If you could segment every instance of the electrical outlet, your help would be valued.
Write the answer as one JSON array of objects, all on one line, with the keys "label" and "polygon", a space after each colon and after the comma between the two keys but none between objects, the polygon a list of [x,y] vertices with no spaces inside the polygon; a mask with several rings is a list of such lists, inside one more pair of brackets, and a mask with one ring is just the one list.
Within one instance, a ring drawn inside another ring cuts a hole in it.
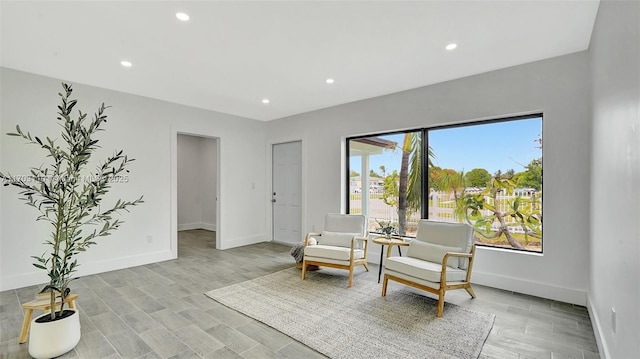
[{"label": "electrical outlet", "polygon": [[616,312],[614,308],[612,306],[611,311],[611,327],[614,334],[616,331],[617,320],[616,317]]},{"label": "electrical outlet", "polygon": [[147,238],[147,243],[149,244],[153,243],[153,237],[150,235],[148,235]]}]

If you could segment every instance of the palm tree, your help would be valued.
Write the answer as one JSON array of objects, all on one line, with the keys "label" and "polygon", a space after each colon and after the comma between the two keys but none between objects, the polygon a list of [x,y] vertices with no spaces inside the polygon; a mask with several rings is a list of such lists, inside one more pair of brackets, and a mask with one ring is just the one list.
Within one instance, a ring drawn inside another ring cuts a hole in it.
[{"label": "palm tree", "polygon": [[455,172],[455,171],[450,172],[446,171],[442,178],[440,183],[439,190],[446,192],[453,192],[456,203],[464,191],[466,187],[464,176],[464,171]]},{"label": "palm tree", "polygon": [[[420,132],[409,132],[404,134],[403,144],[394,148],[402,150],[402,157],[399,175],[395,170],[385,178],[385,188],[383,198],[385,204],[397,207],[398,219],[398,235],[406,235],[406,230],[407,214],[411,212],[419,211],[421,207],[422,197],[422,166],[421,162],[422,156],[422,138]],[[435,156],[431,148],[429,146],[427,153],[429,164]],[[385,173],[386,167],[380,165],[380,169]]]},{"label": "palm tree", "polygon": [[[402,148],[403,153],[401,163],[398,193],[398,233],[402,235],[406,234],[407,211],[415,212],[419,210],[422,202],[422,170],[421,166],[422,152],[422,137],[420,132],[407,132],[404,137]],[[432,164],[431,159],[436,157],[429,146],[427,153],[429,165]]]}]

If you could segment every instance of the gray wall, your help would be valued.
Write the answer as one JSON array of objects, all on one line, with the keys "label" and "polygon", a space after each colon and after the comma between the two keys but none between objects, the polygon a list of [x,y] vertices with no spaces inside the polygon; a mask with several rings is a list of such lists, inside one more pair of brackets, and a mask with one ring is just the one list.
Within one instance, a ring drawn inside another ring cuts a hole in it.
[{"label": "gray wall", "polygon": [[[593,101],[592,177],[591,192],[592,203],[590,220],[591,234],[591,264],[589,302],[591,316],[599,328],[599,339],[606,358],[640,358],[640,133],[640,3],[636,1],[601,1],[590,48]],[[616,311],[617,328],[614,333],[611,317],[612,308]]]},{"label": "gray wall", "polygon": [[[473,281],[496,287],[585,305],[588,284],[589,232],[586,220],[589,216],[590,160],[590,103],[588,56],[586,52],[573,54],[398,93],[321,110],[269,122],[267,142],[275,142],[284,132],[291,138],[303,139],[303,160],[306,164],[306,203],[306,228],[302,231],[321,230],[325,213],[341,211],[344,207],[345,137],[368,133],[447,124],[536,112],[544,112],[543,134],[544,138],[544,254],[540,255],[482,248],[478,252],[473,277]],[[372,254],[379,250],[378,246],[372,246]]]},{"label": "gray wall", "polygon": [[[264,157],[255,155],[264,151],[265,126],[263,122],[79,84],[74,84],[74,95],[79,101],[76,107],[92,114],[102,101],[112,106],[108,112],[107,130],[99,135],[102,147],[100,158],[119,147],[136,160],[131,166],[130,181],[125,185],[114,186],[111,198],[132,198],[144,194],[146,203],[123,215],[126,223],[111,236],[100,240],[97,246],[82,254],[79,276],[169,259],[176,256],[177,226],[176,184],[177,176],[177,134],[182,133],[218,138],[220,147],[218,168],[221,174],[218,195],[221,207],[226,209],[219,215],[217,242],[218,248],[226,248],[269,240],[264,219],[266,198]],[[0,134],[0,171],[23,175],[31,166],[38,166],[43,163],[41,151],[35,146],[25,146],[18,138],[4,136],[18,125],[34,134],[54,136],[60,131],[55,119],[59,100],[57,93],[61,91],[60,80],[0,67]],[[30,256],[40,254],[45,250],[41,244],[48,238],[49,229],[43,221],[34,225],[37,213],[17,199],[16,189],[1,188],[0,219],[0,291],[45,282],[47,274],[32,267]],[[248,209],[253,213],[247,217]]]}]

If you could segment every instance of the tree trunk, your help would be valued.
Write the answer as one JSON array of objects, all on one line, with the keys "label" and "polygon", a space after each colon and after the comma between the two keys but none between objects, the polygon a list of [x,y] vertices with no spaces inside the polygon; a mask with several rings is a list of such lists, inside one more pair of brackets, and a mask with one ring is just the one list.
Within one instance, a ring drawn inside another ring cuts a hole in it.
[{"label": "tree trunk", "polygon": [[499,221],[501,226],[501,232],[504,233],[510,245],[514,248],[520,249],[524,249],[524,248],[518,241],[513,238],[507,226],[506,225],[503,214],[498,210],[494,211],[496,217]]}]

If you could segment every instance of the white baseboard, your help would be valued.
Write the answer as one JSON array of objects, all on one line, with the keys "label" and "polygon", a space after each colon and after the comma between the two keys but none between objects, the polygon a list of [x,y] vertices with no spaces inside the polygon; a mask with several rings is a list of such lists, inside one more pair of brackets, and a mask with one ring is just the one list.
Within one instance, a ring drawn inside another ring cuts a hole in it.
[{"label": "white baseboard", "polygon": [[133,256],[112,259],[84,264],[79,272],[79,276],[84,276],[99,273],[133,267],[153,263],[174,259],[175,259],[170,250],[162,251],[141,254]]},{"label": "white baseboard", "polygon": [[[84,263],[79,268],[77,276],[80,277],[115,270],[133,267],[142,265],[174,259],[170,251],[159,251],[161,252],[146,253],[133,256],[123,257],[101,261]],[[34,285],[39,285],[44,283],[48,280],[46,275],[41,270],[36,272],[4,277],[1,283],[0,291],[9,290]]]},{"label": "white baseboard", "polygon": [[298,243],[292,243],[275,239],[270,242],[283,245],[292,246],[292,247]]},{"label": "white baseboard", "polygon": [[212,231],[216,231],[216,225],[214,224],[213,224],[201,222],[197,223],[179,224],[178,225],[178,231],[192,230],[197,229],[202,229]]},{"label": "white baseboard", "polygon": [[222,250],[253,244],[270,241],[265,235],[254,235],[245,237],[230,239],[224,239],[220,246]]},{"label": "white baseboard", "polygon": [[44,271],[35,271],[35,272],[19,274],[20,275],[12,275],[3,277],[0,283],[0,291],[12,290],[13,289],[25,287],[33,285],[39,285],[44,283],[48,279]]},{"label": "white baseboard", "polygon": [[[587,306],[587,294],[585,291],[569,288],[554,286],[549,284],[524,280],[517,278],[498,275],[491,273],[485,273],[474,270],[472,274],[472,283],[486,286],[535,296],[583,306]],[[378,265],[380,258],[380,247],[376,246],[368,251],[367,259],[369,263]],[[393,255],[397,255],[397,249],[393,249]],[[403,255],[407,252],[405,247],[402,250]]]},{"label": "white baseboard", "polygon": [[491,287],[539,297],[577,305],[587,306],[587,293],[582,290],[555,286],[550,284],[524,280],[517,278],[504,276],[488,273],[478,272],[474,270],[472,274],[472,283],[475,283]]},{"label": "white baseboard", "polygon": [[216,231],[216,224],[206,223],[202,222],[204,223],[200,223],[200,228],[205,230],[212,231]]},{"label": "white baseboard", "polygon": [[589,294],[587,294],[587,307],[591,321],[594,334],[596,340],[598,351],[602,359],[606,359],[611,358],[606,342],[602,333],[602,327],[600,323],[599,317],[593,305],[591,298]]},{"label": "white baseboard", "polygon": [[177,227],[178,231],[192,230],[196,229],[200,229],[200,223],[189,223],[185,224],[178,224]]}]

